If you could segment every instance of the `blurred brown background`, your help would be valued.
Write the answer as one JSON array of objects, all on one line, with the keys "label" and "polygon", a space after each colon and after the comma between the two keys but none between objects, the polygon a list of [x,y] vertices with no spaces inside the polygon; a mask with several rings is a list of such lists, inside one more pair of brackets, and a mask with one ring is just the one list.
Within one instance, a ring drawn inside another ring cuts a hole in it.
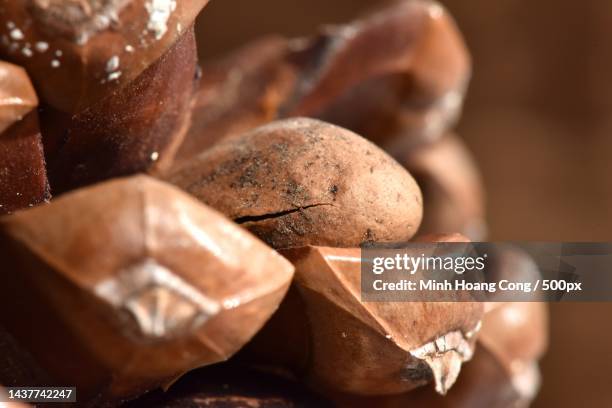
[{"label": "blurred brown background", "polygon": [[[604,0],[573,1],[569,0],[442,0],[455,17],[473,54],[474,75],[459,131],[474,153],[482,171],[488,192],[491,240],[600,241],[612,241],[612,143],[612,65],[612,3]],[[543,387],[535,407],[612,407],[612,388],[608,374],[612,368],[612,304],[562,304],[552,306],[551,348],[543,363]],[[199,20],[200,51],[204,60],[224,53],[261,34],[270,33],[301,35],[312,33],[319,24],[347,21],[378,2],[374,0],[213,0]]]}]

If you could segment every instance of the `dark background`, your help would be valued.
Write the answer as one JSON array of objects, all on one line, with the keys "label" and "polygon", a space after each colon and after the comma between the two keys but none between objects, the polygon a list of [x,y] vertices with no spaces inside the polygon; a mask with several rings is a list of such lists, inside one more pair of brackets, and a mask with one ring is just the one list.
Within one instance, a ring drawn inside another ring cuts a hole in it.
[{"label": "dark background", "polygon": [[[481,168],[488,193],[488,208],[491,240],[612,241],[612,114],[612,19],[612,2],[601,0],[574,1],[570,0],[447,0],[443,2],[455,17],[472,52],[474,63],[474,74],[459,131],[473,152]],[[551,306],[551,343],[549,352],[542,362],[543,387],[535,407],[602,407],[612,405],[612,385],[610,381],[612,366],[612,304],[560,304]],[[372,0],[212,0],[198,22],[200,51],[204,62],[264,33],[281,33],[294,36],[312,33],[319,24],[347,21],[379,2]]]}]

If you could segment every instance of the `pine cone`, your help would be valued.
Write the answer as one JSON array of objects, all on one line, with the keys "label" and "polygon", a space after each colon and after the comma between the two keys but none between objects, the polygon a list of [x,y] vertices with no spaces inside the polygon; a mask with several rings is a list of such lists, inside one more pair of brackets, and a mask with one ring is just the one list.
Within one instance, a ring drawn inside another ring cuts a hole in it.
[{"label": "pine cone", "polygon": [[[291,39],[275,36],[260,38],[199,70],[193,22],[208,0],[17,0],[0,6],[0,257],[4,259],[0,292],[0,384],[7,386],[76,386],[80,406],[172,407],[401,406],[426,403],[452,407],[505,407],[530,403],[539,385],[537,362],[546,348],[546,309],[541,303],[486,303],[470,301],[458,293],[454,302],[363,302],[360,298],[360,245],[402,242],[467,242],[486,238],[484,191],[476,164],[452,128],[458,119],[471,73],[471,59],[454,21],[439,4],[424,0],[400,0],[346,25],[324,27],[312,37]],[[526,259],[522,253],[499,254],[495,270],[502,274]]]}]

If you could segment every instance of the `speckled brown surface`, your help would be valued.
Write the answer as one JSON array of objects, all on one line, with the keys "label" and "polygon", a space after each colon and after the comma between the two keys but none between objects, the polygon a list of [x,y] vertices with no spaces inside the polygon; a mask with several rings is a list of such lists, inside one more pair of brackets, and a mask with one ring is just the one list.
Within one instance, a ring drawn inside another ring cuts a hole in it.
[{"label": "speckled brown surface", "polygon": [[412,178],[399,164],[377,147],[354,133],[316,120],[298,118],[276,122],[220,144],[196,157],[168,177],[170,181],[243,226],[275,248],[283,248],[310,245],[324,245],[340,247],[355,247],[366,241],[390,242],[407,240],[414,235],[420,223],[422,211],[421,192]]}]

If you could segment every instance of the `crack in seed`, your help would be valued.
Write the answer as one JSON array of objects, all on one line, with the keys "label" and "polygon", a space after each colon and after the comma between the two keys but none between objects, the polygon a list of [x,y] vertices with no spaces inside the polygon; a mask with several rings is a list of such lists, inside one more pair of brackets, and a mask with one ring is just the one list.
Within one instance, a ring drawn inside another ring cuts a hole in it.
[{"label": "crack in seed", "polygon": [[274,213],[270,213],[261,215],[247,216],[236,218],[233,221],[237,224],[242,224],[250,222],[255,222],[278,218],[308,209],[323,206],[333,206],[333,204],[327,203],[321,203],[300,207],[294,209],[282,211]]}]

